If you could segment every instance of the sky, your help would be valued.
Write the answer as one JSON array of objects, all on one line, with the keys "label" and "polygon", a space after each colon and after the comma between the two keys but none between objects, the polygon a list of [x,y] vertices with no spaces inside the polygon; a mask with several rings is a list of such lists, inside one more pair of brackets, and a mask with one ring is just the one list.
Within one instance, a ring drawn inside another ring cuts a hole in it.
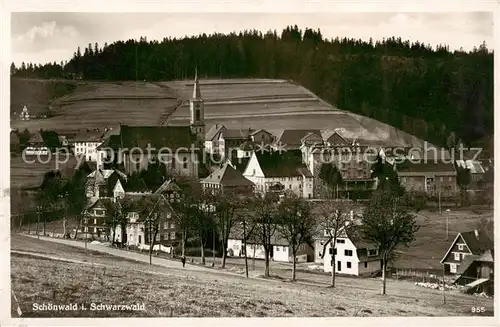
[{"label": "sky", "polygon": [[88,44],[98,42],[101,47],[105,42],[109,44],[115,41],[146,36],[148,40],[195,35],[203,33],[209,34],[214,32],[225,33],[254,29],[263,31],[274,30],[280,31],[288,25],[296,25],[302,29],[307,27],[320,30],[325,38],[343,37],[360,39],[368,41],[370,37],[374,40],[380,40],[385,37],[400,37],[404,40],[417,41],[432,45],[447,44],[451,50],[458,49],[470,50],[485,41],[489,48],[493,49],[493,13],[484,12],[396,13],[309,13],[301,14],[279,13],[102,13],[74,13],[26,12],[24,13],[12,13],[11,24],[11,49],[12,61],[18,65],[22,62],[43,63],[66,60],[70,60],[79,45],[83,50]]}]

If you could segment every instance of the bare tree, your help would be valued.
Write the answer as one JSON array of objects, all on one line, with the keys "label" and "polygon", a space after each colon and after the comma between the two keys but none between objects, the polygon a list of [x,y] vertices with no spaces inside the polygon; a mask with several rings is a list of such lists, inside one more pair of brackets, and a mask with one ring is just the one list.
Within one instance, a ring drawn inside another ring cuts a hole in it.
[{"label": "bare tree", "polygon": [[149,260],[150,266],[152,263],[152,255],[153,251],[160,227],[161,221],[163,221],[164,216],[165,212],[165,205],[169,206],[167,202],[163,195],[151,195],[144,197],[140,207],[145,208],[144,212],[146,215],[143,219],[141,216],[141,220],[144,224],[145,228],[147,231],[145,237],[149,242]]},{"label": "bare tree", "polygon": [[176,229],[181,235],[181,256],[185,257],[187,239],[192,229],[193,223],[198,213],[196,206],[198,202],[197,198],[199,195],[200,189],[188,183],[184,183],[181,181],[176,181],[177,184],[181,189],[179,198],[172,203],[173,213],[173,218],[176,225]]},{"label": "bare tree", "polygon": [[382,257],[382,294],[386,295],[386,273],[388,262],[392,261],[395,257],[395,251],[396,247],[401,245],[408,246],[415,238],[415,234],[420,227],[416,224],[416,217],[412,214],[410,214],[402,203],[401,199],[388,191],[377,191],[374,195],[367,207],[365,209],[361,219],[362,225],[360,229],[366,239],[375,244],[378,248]]},{"label": "bare tree", "polygon": [[222,260],[221,267],[225,269],[225,266],[227,255],[228,240],[232,229],[239,218],[238,214],[238,210],[240,210],[242,205],[242,200],[233,194],[227,194],[219,192],[211,195],[211,200],[210,201],[213,205],[215,210],[213,215],[215,227],[216,227],[220,238],[222,249]]},{"label": "bare tree", "polygon": [[283,200],[280,203],[278,209],[278,221],[279,225],[278,230],[279,234],[286,240],[291,250],[293,263],[292,274],[292,281],[296,281],[296,258],[299,247],[304,243],[311,240],[315,222],[311,212],[310,203],[292,193],[287,193]]},{"label": "bare tree", "polygon": [[278,200],[277,195],[270,193],[266,193],[264,196],[256,195],[252,198],[251,204],[254,209],[251,216],[253,220],[252,222],[254,226],[254,236],[262,245],[264,249],[265,259],[265,271],[264,275],[269,278],[270,274],[270,253],[273,245],[272,242],[279,223],[278,214],[278,206],[277,204]]},{"label": "bare tree", "polygon": [[342,235],[345,227],[350,218],[344,207],[340,206],[336,201],[329,200],[322,203],[319,208],[318,224],[320,229],[324,234],[326,240],[323,246],[322,254],[321,258],[325,259],[326,250],[329,244],[331,244],[331,264],[332,268],[331,277],[331,287],[335,287],[336,260],[335,259],[337,249],[336,248],[337,238]]}]

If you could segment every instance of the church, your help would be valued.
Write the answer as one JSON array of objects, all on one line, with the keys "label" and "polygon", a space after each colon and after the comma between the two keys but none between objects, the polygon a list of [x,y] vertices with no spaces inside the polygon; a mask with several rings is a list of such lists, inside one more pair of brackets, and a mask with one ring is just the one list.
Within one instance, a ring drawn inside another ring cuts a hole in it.
[{"label": "church", "polygon": [[196,70],[192,97],[189,101],[190,123],[186,126],[142,126],[120,125],[119,134],[111,135],[97,148],[98,154],[98,167],[102,168],[107,164],[114,164],[128,174],[147,169],[150,164],[159,160],[167,165],[167,170],[175,175],[181,176],[198,177],[199,155],[203,148],[205,135],[204,104],[201,94],[197,71]]}]

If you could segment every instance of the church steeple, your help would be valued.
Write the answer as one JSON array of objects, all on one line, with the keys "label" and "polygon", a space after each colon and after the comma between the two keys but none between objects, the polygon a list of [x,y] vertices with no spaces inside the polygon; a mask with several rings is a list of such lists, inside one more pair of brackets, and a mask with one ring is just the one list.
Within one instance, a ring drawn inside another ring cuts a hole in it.
[{"label": "church steeple", "polygon": [[193,97],[189,100],[190,110],[190,125],[193,133],[197,135],[197,139],[200,141],[204,141],[205,135],[204,110],[204,105],[203,100],[201,97],[201,93],[198,79],[197,68],[195,70],[195,78],[193,88]]},{"label": "church steeple", "polygon": [[195,70],[195,77],[193,89],[193,99],[201,99],[201,95],[198,78],[197,69],[196,67]]}]

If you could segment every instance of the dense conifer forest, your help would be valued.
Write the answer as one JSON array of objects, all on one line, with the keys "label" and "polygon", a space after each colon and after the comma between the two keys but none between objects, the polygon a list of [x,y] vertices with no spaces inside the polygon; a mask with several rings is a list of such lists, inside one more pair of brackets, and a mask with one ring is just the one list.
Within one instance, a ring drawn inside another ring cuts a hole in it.
[{"label": "dense conifer forest", "polygon": [[373,118],[437,144],[444,145],[461,141],[468,145],[490,147],[493,139],[493,55],[484,43],[471,51],[451,51],[444,45],[436,48],[417,42],[412,43],[393,37],[374,42],[342,38],[325,39],[319,30],[306,29],[301,31],[296,25],[279,32],[244,31],[240,33],[203,35],[178,39],[165,38],[160,41],[148,41],[145,37],[138,40],[118,41],[108,45],[90,44],[82,51],[79,47],[68,62],[34,65],[26,62],[19,67],[11,66],[11,75],[17,77],[48,78],[81,78],[87,80],[139,80],[154,81],[192,78],[196,66],[200,76],[216,78],[241,78],[245,77],[290,79],[302,85],[336,107]]}]

